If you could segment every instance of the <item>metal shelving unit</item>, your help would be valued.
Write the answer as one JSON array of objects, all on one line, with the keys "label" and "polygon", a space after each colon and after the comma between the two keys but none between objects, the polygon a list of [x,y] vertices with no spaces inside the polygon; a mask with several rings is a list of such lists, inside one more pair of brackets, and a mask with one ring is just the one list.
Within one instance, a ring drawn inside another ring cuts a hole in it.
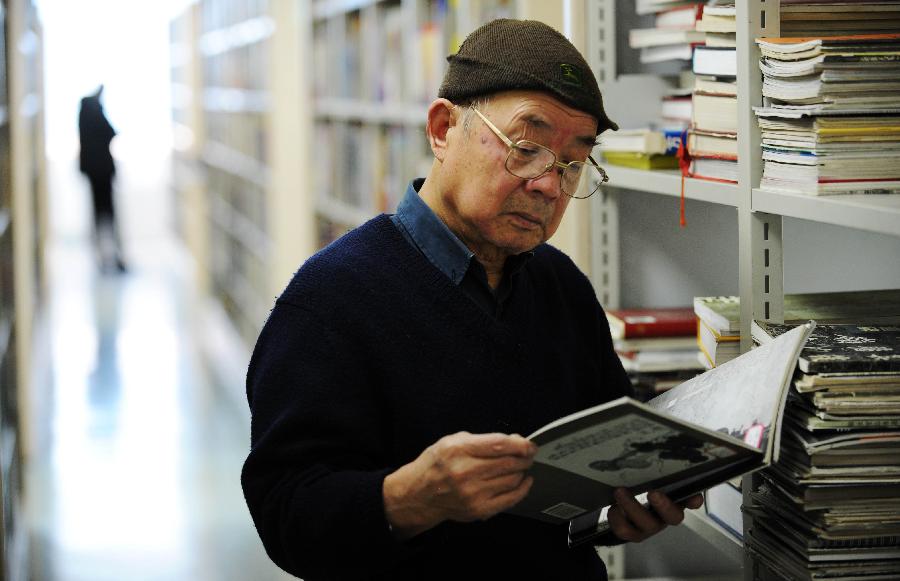
[{"label": "metal shelving unit", "polygon": [[[741,299],[742,350],[750,349],[750,323],[753,319],[783,321],[784,262],[785,218],[844,227],[855,231],[900,237],[900,195],[847,195],[819,197],[768,191],[759,188],[762,166],[758,123],[752,107],[761,104],[761,77],[758,66],[759,54],[755,38],[779,35],[780,0],[745,0],[737,2],[738,118],[739,179],[737,185],[686,179],[685,198],[693,200],[730,206],[737,210],[738,252],[738,293]],[[622,228],[617,201],[629,191],[645,192],[666,197],[681,195],[681,178],[677,171],[647,171],[611,166],[609,170],[612,192],[597,197],[593,205],[593,281],[601,300],[608,306],[617,306],[620,298],[619,239]],[[619,73],[617,64],[626,61],[617,54],[616,25],[617,4],[612,0],[587,0],[587,52],[603,89],[605,103],[613,99],[607,89],[615,86]],[[744,579],[755,581],[761,573],[733,535],[702,514],[690,513],[684,524],[725,554],[744,560]],[[896,269],[900,280],[900,264],[893,257],[884,267]],[[744,479],[745,503],[753,476]],[[752,527],[752,520],[745,515],[745,530]]]},{"label": "metal shelving unit", "polygon": [[[610,176],[609,187],[643,191],[662,195],[679,197],[681,192],[681,174],[676,170],[665,170],[649,171],[617,166],[609,166],[607,170]],[[739,205],[739,189],[737,184],[690,178],[685,178],[685,197],[688,199],[734,207]]]}]

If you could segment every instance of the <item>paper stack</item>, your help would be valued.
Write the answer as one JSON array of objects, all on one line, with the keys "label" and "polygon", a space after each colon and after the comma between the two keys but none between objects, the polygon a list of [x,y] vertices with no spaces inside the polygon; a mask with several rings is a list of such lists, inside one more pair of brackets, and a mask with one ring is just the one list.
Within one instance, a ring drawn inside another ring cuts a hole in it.
[{"label": "paper stack", "polygon": [[900,34],[884,34],[803,39],[799,38],[758,39],[762,56],[764,106],[756,109],[761,129],[764,166],[761,184],[762,189],[815,195],[856,193],[900,193],[900,80]]},{"label": "paper stack", "polygon": [[634,28],[629,31],[629,47],[640,50],[640,62],[646,64],[674,60],[690,61],[692,54],[693,44],[702,43],[706,33],[696,30],[696,24],[702,13],[702,3],[666,2],[636,2],[637,14],[655,13],[654,28]]},{"label": "paper stack", "polygon": [[782,35],[798,37],[802,36],[871,34],[900,32],[900,3],[895,0],[856,1],[790,0],[780,0],[780,26]]},{"label": "paper stack", "polygon": [[[900,579],[900,325],[859,325],[818,325],[800,355],[797,374],[787,404],[781,438],[780,459],[762,474],[761,485],[753,490],[747,511],[753,516],[753,525],[746,539],[746,547],[780,578],[803,579]],[[754,323],[753,338],[763,344],[789,330],[791,326]]]},{"label": "paper stack", "polygon": [[694,376],[703,369],[698,362],[696,340],[697,322],[692,308],[673,308],[607,309],[606,314],[615,349],[636,390],[638,398],[646,400]]},{"label": "paper stack", "polygon": [[737,88],[736,84],[737,64],[735,43],[736,29],[736,8],[734,3],[713,0],[704,7],[697,29],[706,33],[705,44],[695,47],[692,62],[692,70],[695,76],[692,124],[688,139],[687,148],[692,158],[690,176],[697,178],[737,182]]}]

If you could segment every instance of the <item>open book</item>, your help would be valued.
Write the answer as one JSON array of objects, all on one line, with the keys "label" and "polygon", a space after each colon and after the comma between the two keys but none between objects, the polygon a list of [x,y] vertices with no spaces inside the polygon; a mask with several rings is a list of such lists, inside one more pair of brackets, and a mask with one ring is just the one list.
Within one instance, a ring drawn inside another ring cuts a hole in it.
[{"label": "open book", "polygon": [[658,489],[677,501],[727,480],[764,467],[778,458],[781,419],[790,383],[801,350],[816,323],[811,322],[793,329],[770,342],[669,390],[645,404],[625,397],[572,414],[550,423],[528,437],[540,446],[530,473],[535,481],[528,496],[508,512],[554,523],[570,522],[570,544],[577,544],[596,534],[599,511],[614,502],[613,493],[617,487],[627,487],[634,495]]}]

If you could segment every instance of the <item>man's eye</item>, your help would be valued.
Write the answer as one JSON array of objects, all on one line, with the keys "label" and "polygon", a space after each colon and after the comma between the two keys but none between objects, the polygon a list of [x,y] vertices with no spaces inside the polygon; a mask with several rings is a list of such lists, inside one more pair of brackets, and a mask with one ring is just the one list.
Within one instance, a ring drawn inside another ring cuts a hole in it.
[{"label": "man's eye", "polygon": [[517,144],[516,147],[517,153],[523,157],[537,157],[540,153],[540,149],[534,146],[530,146],[526,144]]}]

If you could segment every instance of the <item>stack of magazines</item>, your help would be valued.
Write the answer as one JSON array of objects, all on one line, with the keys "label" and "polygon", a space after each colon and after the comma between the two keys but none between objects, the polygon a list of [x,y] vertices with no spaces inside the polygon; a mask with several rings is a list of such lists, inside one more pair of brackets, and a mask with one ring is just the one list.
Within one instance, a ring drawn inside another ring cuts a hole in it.
[{"label": "stack of magazines", "polygon": [[900,38],[900,34],[880,34],[814,38],[769,38],[757,40],[762,56],[760,64],[764,79],[763,88],[764,106],[756,108],[761,130],[764,165],[761,187],[767,190],[815,195],[857,193],[900,193]]},{"label": "stack of magazines", "polygon": [[792,36],[843,35],[889,33],[900,31],[900,2],[894,0],[780,0],[780,27],[782,36]]},{"label": "stack of magazines", "polygon": [[[746,539],[748,549],[781,579],[900,579],[900,324],[881,323],[862,325],[818,325],[798,358],[798,370],[785,410],[779,461],[761,473],[760,485],[751,492],[751,504],[744,508],[753,516],[753,525]],[[764,344],[793,327],[754,322],[753,339]]]}]

